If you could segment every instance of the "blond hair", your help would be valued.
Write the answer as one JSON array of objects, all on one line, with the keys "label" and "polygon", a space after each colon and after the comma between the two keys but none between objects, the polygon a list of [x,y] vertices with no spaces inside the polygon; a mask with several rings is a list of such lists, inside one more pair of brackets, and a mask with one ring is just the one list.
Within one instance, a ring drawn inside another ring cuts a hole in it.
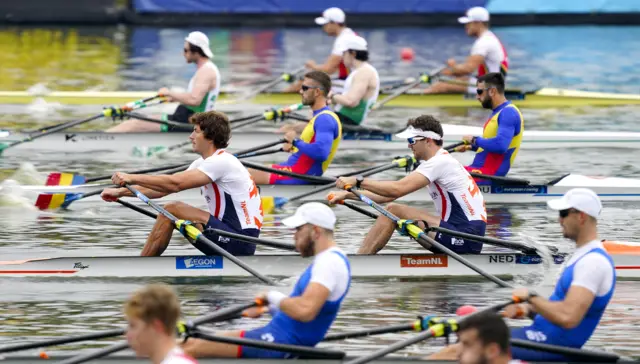
[{"label": "blond hair", "polygon": [[124,312],[127,317],[132,318],[138,318],[146,323],[150,323],[155,320],[159,320],[164,326],[165,332],[170,335],[175,332],[176,325],[180,315],[180,303],[175,292],[169,285],[163,284],[150,284],[134,293],[124,305]]}]

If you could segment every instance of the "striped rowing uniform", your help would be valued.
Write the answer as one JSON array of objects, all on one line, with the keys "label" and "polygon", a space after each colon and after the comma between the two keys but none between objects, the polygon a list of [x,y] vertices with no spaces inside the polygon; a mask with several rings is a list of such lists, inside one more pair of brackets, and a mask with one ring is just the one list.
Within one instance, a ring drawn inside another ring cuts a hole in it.
[{"label": "striped rowing uniform", "polygon": [[[589,339],[599,323],[604,312],[614,293],[616,282],[616,275],[614,262],[605,249],[601,241],[593,240],[576,250],[566,265],[549,300],[554,301],[564,301],[571,286],[586,288],[593,293],[595,297],[582,320],[576,327],[569,329],[563,328],[552,323],[541,315],[536,315],[531,326],[512,329],[512,338],[572,348],[581,348]],[[570,359],[558,354],[524,349],[513,345],[511,349],[513,358],[530,361],[566,361]]]},{"label": "striped rowing uniform", "polygon": [[[477,185],[463,165],[442,148],[432,158],[422,161],[414,173],[420,173],[430,181],[427,188],[434,203],[435,207],[441,218],[440,227],[462,232],[481,236],[485,235],[487,215],[483,196]],[[479,254],[482,249],[482,243],[459,238],[441,233],[436,233],[436,240],[450,249],[458,253],[468,253]]]},{"label": "striped rowing uniform", "polygon": [[[518,108],[509,101],[506,101],[494,109],[491,115],[484,125],[482,137],[477,137],[472,145],[472,150],[477,151],[473,163],[465,168],[469,171],[482,174],[500,176],[506,176],[514,162],[520,148],[521,143],[524,130],[524,119]],[[475,180],[480,184],[491,184],[490,181]]]},{"label": "striped rowing uniform", "polygon": [[[322,285],[330,292],[328,299],[324,303],[316,317],[308,322],[297,321],[281,311],[272,312],[273,318],[266,326],[256,329],[242,332],[241,337],[278,343],[313,347],[323,339],[337,316],[342,302],[349,291],[351,280],[351,273],[350,264],[346,254],[337,247],[332,247],[318,254],[311,265],[301,275],[295,285],[289,297],[298,297],[303,295],[309,284],[314,283]],[[283,352],[273,351],[245,346],[239,346],[238,358],[289,358],[291,354]]]},{"label": "striped rowing uniform", "polygon": [[[181,104],[177,107],[173,114],[169,115],[163,115],[163,120],[169,120],[182,123],[188,123],[188,118],[195,113],[196,113],[214,110],[215,104],[220,92],[221,84],[221,76],[218,67],[212,62],[208,60],[202,67],[212,68],[216,75],[216,85],[208,91],[202,99],[200,104],[196,106],[192,106]],[[186,92],[191,92],[193,88],[197,70],[195,75],[191,78]],[[162,131],[168,131],[170,128],[164,124]]]},{"label": "striped rowing uniform", "polygon": [[[484,57],[484,62],[478,66],[477,73],[477,77],[482,76],[488,73],[500,72],[506,80],[509,65],[508,56],[505,48],[497,36],[489,30],[486,30],[474,43],[471,50],[470,55],[479,55]],[[477,78],[471,76],[467,93],[472,94],[476,94],[476,86]]]},{"label": "striped rowing uniform", "polygon": [[[281,164],[272,165],[271,168],[302,174],[314,176],[322,176],[332,161],[338,149],[342,136],[342,125],[337,115],[326,106],[313,112],[313,116],[304,129],[299,138],[293,141],[294,152],[287,161]],[[269,184],[309,184],[310,182],[294,178],[271,173]]]},{"label": "striped rowing uniform", "polygon": [[198,362],[192,357],[184,353],[181,348],[175,347],[167,353],[161,364],[197,364]]},{"label": "striped rowing uniform", "polygon": [[[188,170],[197,169],[209,177],[211,182],[199,188],[206,201],[210,217],[204,228],[204,235],[221,247],[234,255],[254,255],[256,245],[225,237],[217,234],[214,229],[255,237],[259,236],[263,220],[263,214],[260,194],[248,171],[235,156],[221,149],[206,159],[199,158],[190,165]],[[193,245],[207,255],[219,255],[214,251],[207,248],[200,243]]]},{"label": "striped rowing uniform", "polygon": [[375,67],[367,62],[362,64],[362,66],[356,69],[347,77],[342,94],[347,94],[351,86],[354,76],[365,67],[369,68],[374,72],[377,83],[375,91],[370,97],[361,99],[355,107],[350,107],[338,104],[335,108],[335,111],[343,124],[360,125],[366,118],[371,108],[376,101],[378,97],[380,89],[380,81],[378,73]]}]

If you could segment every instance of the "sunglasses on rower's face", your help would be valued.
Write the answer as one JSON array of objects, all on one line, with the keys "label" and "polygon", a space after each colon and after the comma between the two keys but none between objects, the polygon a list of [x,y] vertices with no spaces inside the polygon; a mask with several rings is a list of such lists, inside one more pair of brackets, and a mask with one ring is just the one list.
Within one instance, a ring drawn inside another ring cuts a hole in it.
[{"label": "sunglasses on rower's face", "polygon": [[309,90],[310,89],[322,89],[322,87],[311,86],[305,85],[303,84],[301,87],[302,91],[305,92]]},{"label": "sunglasses on rower's face", "polygon": [[425,137],[418,136],[416,137],[412,137],[407,139],[409,145],[415,145],[418,141],[426,139]]},{"label": "sunglasses on rower's face", "polygon": [[578,211],[572,208],[568,209],[562,210],[559,211],[559,216],[562,218],[566,218],[569,214],[578,212]]},{"label": "sunglasses on rower's face", "polygon": [[480,88],[476,89],[477,95],[481,95],[485,92],[483,91],[486,91],[490,89],[495,87],[488,87],[486,88]]}]

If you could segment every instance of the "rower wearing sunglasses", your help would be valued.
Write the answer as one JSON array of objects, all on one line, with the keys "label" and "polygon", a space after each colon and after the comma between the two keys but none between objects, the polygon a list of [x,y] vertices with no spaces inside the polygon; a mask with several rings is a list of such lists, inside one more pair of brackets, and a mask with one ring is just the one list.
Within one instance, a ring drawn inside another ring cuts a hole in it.
[{"label": "rower wearing sunglasses", "polygon": [[[331,79],[327,73],[320,71],[312,71],[305,74],[300,91],[302,98],[302,104],[310,106],[313,112],[313,116],[309,122],[299,122],[295,124],[289,124],[280,130],[285,132],[284,138],[288,141],[283,146],[283,151],[293,153],[284,163],[271,165],[271,168],[301,174],[316,176],[322,176],[332,161],[338,149],[342,136],[342,125],[339,118],[327,105],[327,96],[331,89]],[[256,184],[308,184],[312,182],[295,178],[248,168]]]},{"label": "rower wearing sunglasses", "polygon": [[[465,167],[443,148],[443,131],[440,122],[431,115],[423,115],[414,119],[410,119],[406,130],[396,136],[407,140],[416,159],[422,161],[416,170],[400,180],[384,181],[361,177],[340,177],[336,182],[337,188],[344,188],[347,184],[362,189],[362,193],[377,203],[388,203],[426,187],[434,203],[437,215],[418,208],[396,203],[389,203],[385,209],[402,219],[413,220],[420,228],[439,227],[475,235],[484,236],[486,227],[487,214],[482,193]],[[357,254],[375,254],[385,246],[394,232],[396,225],[390,218],[380,215],[366,236]],[[482,243],[426,230],[429,236],[448,248],[458,253],[479,254],[482,249]],[[345,191],[331,192],[327,198],[332,204],[347,199],[358,199],[353,193]]]},{"label": "rower wearing sunglasses", "polygon": [[[492,114],[484,125],[482,137],[469,135],[462,137],[465,144],[455,149],[458,153],[473,150],[476,154],[472,164],[466,167],[467,171],[495,176],[506,176],[515,160],[520,147],[524,130],[524,119],[519,109],[505,98],[504,94],[505,86],[504,76],[500,73],[489,73],[478,78],[477,85],[477,99],[485,109],[492,109]],[[491,184],[491,181],[475,179],[478,184]]]},{"label": "rower wearing sunglasses", "polygon": [[[510,318],[527,318],[533,313],[533,323],[529,326],[512,328],[511,338],[572,348],[581,348],[588,341],[598,325],[614,293],[616,282],[616,276],[614,262],[598,237],[597,222],[602,210],[601,201],[592,190],[584,188],[575,188],[568,191],[559,199],[548,201],[548,208],[559,211],[559,221],[564,237],[575,242],[576,249],[566,264],[549,299],[534,295],[525,288],[518,288],[513,292],[513,296],[528,302],[507,306],[504,311],[504,316]],[[511,346],[512,358],[534,362],[544,362],[569,361],[576,358],[568,358],[563,355]],[[453,345],[427,358],[434,360],[454,359],[457,349]]]}]

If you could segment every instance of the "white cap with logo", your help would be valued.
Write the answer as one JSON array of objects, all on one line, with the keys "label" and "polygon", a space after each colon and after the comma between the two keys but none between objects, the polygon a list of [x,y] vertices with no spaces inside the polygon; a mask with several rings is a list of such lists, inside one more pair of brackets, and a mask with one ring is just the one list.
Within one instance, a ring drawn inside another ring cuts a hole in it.
[{"label": "white cap with logo", "polygon": [[554,210],[564,210],[572,208],[589,215],[597,219],[602,211],[602,204],[597,194],[590,189],[584,188],[575,188],[568,191],[559,199],[551,200],[547,202],[548,207]]},{"label": "white cap with logo", "polygon": [[368,44],[365,39],[356,35],[348,36],[348,37],[340,44],[341,48],[341,52],[344,52],[348,50],[361,51],[368,51]]},{"label": "white cap with logo", "polygon": [[466,24],[472,22],[488,22],[490,18],[490,14],[489,14],[488,10],[483,7],[472,7],[466,12],[466,16],[458,18],[459,23]]},{"label": "white cap with logo", "polygon": [[441,140],[442,138],[440,135],[432,131],[424,131],[421,129],[415,128],[411,125],[406,129],[395,136],[402,139],[406,139],[415,137],[420,136],[431,139],[436,140]]},{"label": "white cap with logo", "polygon": [[324,25],[330,22],[338,23],[342,24],[345,23],[346,16],[342,9],[335,7],[326,9],[323,13],[322,16],[315,19],[315,23],[318,25]]},{"label": "white cap with logo", "polygon": [[189,43],[195,46],[200,47],[205,55],[209,58],[213,58],[213,54],[210,48],[209,39],[205,34],[199,31],[188,33],[190,34],[184,39]]},{"label": "white cap with logo", "polygon": [[306,224],[311,224],[330,230],[334,230],[336,220],[336,216],[331,208],[324,204],[319,202],[311,202],[300,206],[296,211],[294,215],[283,220],[282,223],[288,227],[292,228],[296,228]]}]

